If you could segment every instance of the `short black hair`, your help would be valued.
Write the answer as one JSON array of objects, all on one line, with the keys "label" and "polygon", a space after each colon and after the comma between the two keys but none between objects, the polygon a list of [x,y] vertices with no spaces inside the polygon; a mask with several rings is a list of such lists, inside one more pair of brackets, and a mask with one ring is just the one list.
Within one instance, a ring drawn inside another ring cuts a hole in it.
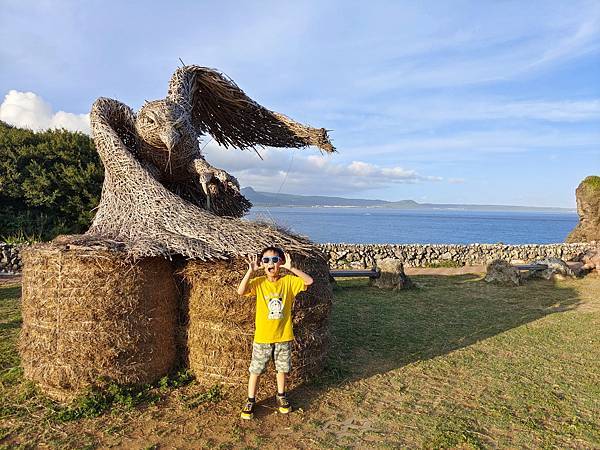
[{"label": "short black hair", "polygon": [[269,251],[271,251],[277,253],[279,257],[283,260],[285,259],[285,254],[283,250],[283,249],[277,247],[271,246],[265,248],[260,252],[259,257],[262,258],[265,253]]}]

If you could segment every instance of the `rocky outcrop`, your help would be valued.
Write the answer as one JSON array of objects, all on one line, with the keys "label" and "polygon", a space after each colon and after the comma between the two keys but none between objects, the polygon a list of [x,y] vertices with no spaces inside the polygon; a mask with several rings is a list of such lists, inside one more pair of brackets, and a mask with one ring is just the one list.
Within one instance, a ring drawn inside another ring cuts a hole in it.
[{"label": "rocky outcrop", "polygon": [[508,262],[504,260],[499,259],[491,262],[487,267],[486,272],[485,281],[491,283],[507,285],[521,285],[523,280],[519,271]]},{"label": "rocky outcrop", "polygon": [[538,277],[543,278],[549,280],[559,280],[567,278],[571,278],[575,277],[575,273],[563,260],[556,258],[544,258],[544,259],[535,260],[534,264],[546,265],[547,269],[540,271],[536,271],[535,274]]},{"label": "rocky outcrop", "polygon": [[403,268],[403,264],[400,260],[393,258],[386,258],[378,261],[377,267],[380,269],[380,277],[375,279],[370,279],[370,285],[376,287],[387,289],[399,290],[408,289],[414,287],[413,283],[405,273]]},{"label": "rocky outcrop", "polygon": [[597,247],[589,250],[583,254],[581,258],[582,268],[585,271],[596,271],[596,273],[600,273],[600,244]]},{"label": "rocky outcrop", "polygon": [[600,176],[589,176],[582,181],[576,190],[577,209],[579,217],[579,222],[575,229],[570,233],[566,240],[568,242],[587,242],[596,241],[600,242]]}]

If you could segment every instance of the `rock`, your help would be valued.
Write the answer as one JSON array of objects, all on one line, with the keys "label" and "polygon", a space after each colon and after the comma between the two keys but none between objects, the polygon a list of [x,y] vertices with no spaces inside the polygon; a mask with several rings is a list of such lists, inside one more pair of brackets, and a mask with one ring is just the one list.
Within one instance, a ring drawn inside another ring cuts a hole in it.
[{"label": "rock", "polygon": [[600,241],[600,176],[589,176],[582,181],[576,190],[577,210],[579,217],[579,222],[573,231],[567,237],[566,242],[583,242]]},{"label": "rock", "polygon": [[575,273],[573,271],[563,260],[556,258],[545,258],[543,259],[539,259],[534,262],[534,264],[544,264],[548,266],[548,268],[542,271],[537,271],[532,273],[533,276],[543,278],[548,280],[553,279],[564,279],[568,277],[575,277]]},{"label": "rock", "polygon": [[584,268],[584,263],[577,261],[568,261],[566,262],[570,269],[572,270],[576,277],[581,277],[585,275],[585,274],[590,271],[586,268]]},{"label": "rock", "polygon": [[349,264],[352,269],[364,269],[364,265],[362,261],[352,261],[354,262],[350,262],[350,264]]},{"label": "rock", "polygon": [[487,282],[512,285],[518,285],[522,284],[522,278],[520,273],[515,267],[511,266],[509,262],[501,259],[498,259],[493,261],[487,266],[486,275],[484,279]]},{"label": "rock", "polygon": [[370,280],[370,285],[381,288],[399,290],[412,288],[414,285],[408,276],[404,273],[402,260],[393,258],[387,258],[377,261],[377,267],[379,268],[381,275],[378,279],[374,279]]},{"label": "rock", "polygon": [[587,251],[582,255],[581,260],[583,264],[582,269],[590,271],[595,270],[596,272],[600,272],[600,246],[595,249],[591,249]]}]

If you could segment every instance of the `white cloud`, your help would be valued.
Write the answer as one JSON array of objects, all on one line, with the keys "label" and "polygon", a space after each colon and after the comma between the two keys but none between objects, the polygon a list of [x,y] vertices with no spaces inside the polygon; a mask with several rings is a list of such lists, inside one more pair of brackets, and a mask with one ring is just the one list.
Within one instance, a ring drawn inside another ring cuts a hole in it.
[{"label": "white cloud", "polygon": [[75,114],[62,111],[54,112],[50,104],[45,101],[42,97],[32,92],[21,92],[14,90],[10,90],[0,106],[0,120],[17,127],[30,129],[36,131],[45,130],[51,128],[62,128],[72,131],[80,131],[90,135],[90,123],[89,114]]},{"label": "white cloud", "polygon": [[[361,90],[373,93],[405,89],[424,89],[473,85],[524,78],[536,71],[548,70],[556,65],[600,50],[600,9],[597,4],[587,8],[570,8],[566,9],[552,8],[544,14],[532,6],[524,7],[497,2],[493,5],[470,6],[470,14],[466,15],[458,8],[455,14],[450,12],[448,29],[436,16],[433,35],[420,35],[415,31],[404,37],[406,41],[394,48],[393,43],[381,42],[382,46],[388,53],[386,58],[376,64],[371,63],[372,70],[361,74],[356,83]],[[421,17],[422,24],[431,25],[425,18]],[[432,44],[423,46],[418,44],[419,41]]]},{"label": "white cloud", "polygon": [[434,98],[415,100],[408,105],[393,105],[388,108],[381,108],[377,111],[378,116],[371,120],[387,125],[400,121],[432,125],[430,124],[449,123],[456,121],[469,121],[510,120],[519,119],[569,123],[598,121],[600,117],[600,99],[594,98],[583,100],[563,100],[559,101],[545,100],[525,100],[515,101],[496,97],[465,99],[439,95]]},{"label": "white cloud", "polygon": [[346,167],[347,171],[351,174],[360,177],[369,176],[373,176],[377,172],[377,168],[372,164],[360,161],[354,161]]},{"label": "white cloud", "polygon": [[370,159],[377,161],[398,159],[411,162],[420,161],[437,165],[443,161],[463,162],[462,161],[484,160],[488,161],[500,154],[542,155],[549,151],[571,151],[576,148],[597,152],[597,146],[600,141],[600,132],[593,130],[573,130],[565,131],[548,128],[501,128],[481,131],[451,131],[432,134],[418,133],[395,138],[393,143],[375,145],[368,142],[346,147],[343,154],[347,157],[360,157],[368,154]]},{"label": "white cloud", "polygon": [[552,47],[547,50],[538,60],[531,64],[532,67],[558,60],[578,56],[582,54],[598,50],[598,43],[597,39],[600,32],[600,20],[599,9],[597,8],[592,13],[590,17],[585,20]]},{"label": "white cloud", "polygon": [[284,192],[301,194],[324,195],[338,194],[351,195],[401,184],[408,184],[443,181],[443,177],[422,175],[415,171],[398,166],[386,167],[365,161],[355,160],[349,163],[340,161],[341,155],[307,155],[312,149],[296,150],[265,149],[260,152],[265,160],[260,160],[253,152],[225,149],[211,143],[205,147],[204,152],[206,158],[212,165],[225,169],[237,177],[242,186],[251,186],[256,189],[273,192]]}]

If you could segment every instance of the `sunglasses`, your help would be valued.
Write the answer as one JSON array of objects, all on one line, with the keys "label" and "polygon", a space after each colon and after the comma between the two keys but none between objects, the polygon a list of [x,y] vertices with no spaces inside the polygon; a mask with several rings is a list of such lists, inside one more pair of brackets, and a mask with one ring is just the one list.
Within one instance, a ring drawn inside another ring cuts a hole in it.
[{"label": "sunglasses", "polygon": [[274,264],[280,261],[282,259],[278,256],[274,256],[270,257],[262,257],[262,263],[267,264],[270,262],[274,263]]}]

